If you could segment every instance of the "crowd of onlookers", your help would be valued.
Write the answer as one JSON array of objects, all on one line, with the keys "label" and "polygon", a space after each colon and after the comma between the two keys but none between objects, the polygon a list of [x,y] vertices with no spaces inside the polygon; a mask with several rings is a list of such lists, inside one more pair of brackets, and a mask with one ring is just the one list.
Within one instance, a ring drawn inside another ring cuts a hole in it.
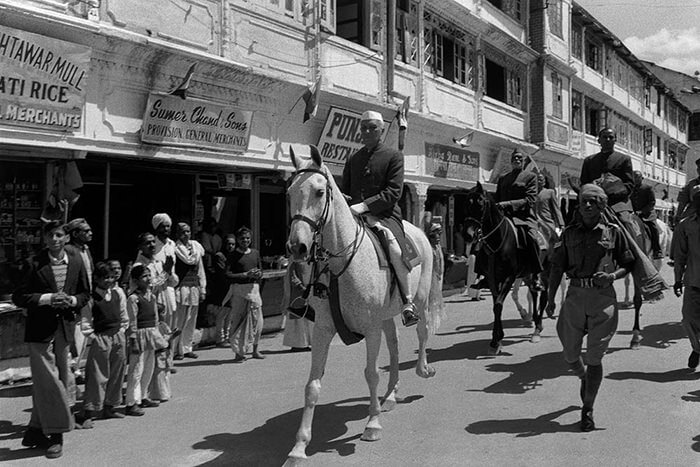
[{"label": "crowd of onlookers", "polygon": [[[231,347],[235,355],[234,362],[244,362],[250,348],[252,358],[265,359],[258,346],[263,326],[261,291],[262,265],[259,252],[251,247],[252,231],[244,226],[224,238],[216,232],[216,221],[207,219],[196,241],[187,223],[178,223],[172,240],[173,221],[166,213],[159,213],[152,217],[152,231],[138,235],[138,252],[134,260],[124,266],[116,259],[94,261],[89,247],[93,231],[85,218],[74,219],[66,224],[56,221],[46,223],[42,231],[46,248],[30,260],[22,282],[13,295],[14,304],[27,309],[26,332],[33,385],[33,404],[31,418],[22,442],[23,446],[46,448],[47,458],[62,456],[64,433],[76,428],[92,428],[96,419],[110,419],[144,415],[144,408],[157,407],[171,398],[170,374],[177,373],[172,361],[199,358],[192,347],[200,304],[205,304],[216,317],[217,347]],[[290,319],[285,344],[296,350],[307,349],[310,342],[311,324],[305,319]],[[305,288],[302,271],[288,270],[290,296],[295,297]],[[81,408],[76,403],[76,377],[85,384]],[[84,361],[84,376],[80,365]]]}]

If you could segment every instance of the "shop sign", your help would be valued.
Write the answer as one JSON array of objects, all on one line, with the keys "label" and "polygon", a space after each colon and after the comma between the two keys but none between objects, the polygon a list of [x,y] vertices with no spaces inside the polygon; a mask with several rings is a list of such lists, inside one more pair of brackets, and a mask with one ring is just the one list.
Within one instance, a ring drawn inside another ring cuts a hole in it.
[{"label": "shop sign", "polygon": [[0,124],[14,125],[69,132],[75,131],[81,128],[83,107],[84,107],[90,66],[91,48],[7,27],[0,25]]},{"label": "shop sign", "polygon": [[252,112],[193,98],[182,99],[177,96],[152,92],[149,96],[141,131],[141,142],[160,145],[182,146],[223,150],[230,152],[243,153],[248,149]]},{"label": "shop sign", "polygon": [[436,177],[456,179],[468,181],[475,181],[479,180],[479,164],[480,156],[478,152],[468,151],[464,149],[438,144],[432,144],[425,142],[426,166],[426,173]]},{"label": "shop sign", "polygon": [[[363,147],[360,136],[360,125],[361,113],[354,112],[334,107],[331,107],[318,143],[318,148],[325,162],[344,165],[347,158],[352,154]],[[384,137],[389,126],[389,122],[385,121]]]}]

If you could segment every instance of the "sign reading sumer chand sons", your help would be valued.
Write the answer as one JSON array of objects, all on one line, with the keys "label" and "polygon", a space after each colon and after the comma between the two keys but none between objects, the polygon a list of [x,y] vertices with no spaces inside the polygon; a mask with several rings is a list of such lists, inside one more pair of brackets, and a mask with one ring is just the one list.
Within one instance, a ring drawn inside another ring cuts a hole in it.
[{"label": "sign reading sumer chand sons", "polygon": [[81,128],[83,107],[85,103],[91,48],[6,27],[0,25],[0,124],[18,125],[46,129],[64,131],[75,131]]}]

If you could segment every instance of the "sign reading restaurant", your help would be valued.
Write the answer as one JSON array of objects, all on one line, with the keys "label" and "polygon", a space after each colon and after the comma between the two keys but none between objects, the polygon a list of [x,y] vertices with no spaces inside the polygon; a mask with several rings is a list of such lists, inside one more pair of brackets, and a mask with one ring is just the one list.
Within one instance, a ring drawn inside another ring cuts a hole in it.
[{"label": "sign reading restaurant", "polygon": [[240,153],[245,152],[248,146],[253,111],[246,111],[197,99],[189,98],[185,100],[177,96],[158,93],[150,93],[141,131],[141,140],[146,143],[167,145],[208,148]]},{"label": "sign reading restaurant", "polygon": [[81,128],[83,107],[85,102],[91,51],[88,47],[7,27],[0,25],[0,125],[8,124],[63,131],[75,131]]},{"label": "sign reading restaurant", "polygon": [[[325,162],[344,165],[347,158],[363,146],[360,137],[360,122],[361,114],[334,107],[331,107],[318,143],[318,148]],[[386,132],[389,126],[385,120],[385,125],[384,132]]]}]

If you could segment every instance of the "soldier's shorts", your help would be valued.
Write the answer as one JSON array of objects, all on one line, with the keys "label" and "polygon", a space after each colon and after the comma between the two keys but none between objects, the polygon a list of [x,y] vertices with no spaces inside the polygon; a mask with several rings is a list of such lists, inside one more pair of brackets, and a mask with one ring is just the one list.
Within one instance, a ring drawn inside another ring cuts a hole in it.
[{"label": "soldier's shorts", "polygon": [[583,338],[587,334],[586,364],[599,365],[617,328],[618,322],[618,315],[616,293],[612,286],[604,288],[585,288],[570,286],[560,312],[557,324],[557,332],[563,347],[564,358],[567,363],[574,363],[580,357],[581,353]]}]

